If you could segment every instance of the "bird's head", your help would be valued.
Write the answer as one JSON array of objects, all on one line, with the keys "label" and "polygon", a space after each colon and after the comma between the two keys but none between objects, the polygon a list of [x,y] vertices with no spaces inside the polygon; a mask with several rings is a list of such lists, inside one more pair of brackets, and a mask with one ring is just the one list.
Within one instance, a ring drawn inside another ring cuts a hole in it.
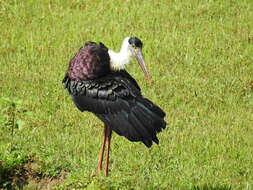
[{"label": "bird's head", "polygon": [[136,59],[145,75],[146,80],[150,83],[152,82],[150,75],[146,66],[145,63],[142,51],[143,44],[141,40],[139,38],[135,37],[128,37],[127,39],[128,43],[128,47],[130,56]]}]

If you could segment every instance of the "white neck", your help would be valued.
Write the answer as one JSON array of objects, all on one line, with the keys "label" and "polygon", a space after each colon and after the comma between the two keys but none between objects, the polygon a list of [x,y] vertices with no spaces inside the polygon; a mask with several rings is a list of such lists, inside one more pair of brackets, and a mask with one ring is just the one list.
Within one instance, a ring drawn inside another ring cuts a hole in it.
[{"label": "white neck", "polygon": [[108,52],[110,57],[110,64],[111,70],[113,70],[115,71],[124,69],[126,65],[130,63],[131,57],[131,53],[129,49],[129,41],[128,43],[129,37],[128,37],[126,38],[125,38],[122,44],[122,46],[120,52],[114,52],[113,50],[109,50]]}]

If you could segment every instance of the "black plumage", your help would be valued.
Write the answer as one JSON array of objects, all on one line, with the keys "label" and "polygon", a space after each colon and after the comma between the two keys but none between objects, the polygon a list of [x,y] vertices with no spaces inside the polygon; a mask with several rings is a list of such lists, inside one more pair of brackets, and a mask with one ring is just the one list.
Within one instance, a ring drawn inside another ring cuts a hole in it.
[{"label": "black plumage", "polygon": [[111,72],[106,76],[91,80],[84,80],[80,81],[71,79],[66,75],[63,81],[75,104],[80,111],[88,111],[93,113],[120,136],[124,136],[131,141],[141,141],[148,147],[152,146],[152,141],[159,143],[156,134],[166,127],[166,122],[164,121],[165,113],[160,108],[147,99],[142,96],[140,89],[136,81],[124,70],[123,71]]}]

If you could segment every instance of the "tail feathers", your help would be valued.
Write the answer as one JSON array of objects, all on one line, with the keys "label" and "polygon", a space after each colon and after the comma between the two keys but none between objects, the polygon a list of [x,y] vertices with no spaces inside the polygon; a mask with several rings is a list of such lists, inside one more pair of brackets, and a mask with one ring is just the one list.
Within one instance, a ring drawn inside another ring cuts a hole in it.
[{"label": "tail feathers", "polygon": [[159,107],[155,105],[147,99],[142,98],[136,102],[127,110],[124,109],[116,113],[102,114],[97,115],[105,124],[111,127],[117,134],[121,136],[125,136],[128,140],[133,141],[142,141],[147,147],[151,147],[153,142],[159,145],[159,141],[156,134],[166,127],[166,123],[164,120],[165,114]]},{"label": "tail feathers", "polygon": [[144,105],[145,105],[145,107],[157,115],[163,118],[164,118],[166,114],[165,113],[163,110],[156,105],[154,104],[149,100],[145,98],[142,97],[137,100],[140,102]]}]

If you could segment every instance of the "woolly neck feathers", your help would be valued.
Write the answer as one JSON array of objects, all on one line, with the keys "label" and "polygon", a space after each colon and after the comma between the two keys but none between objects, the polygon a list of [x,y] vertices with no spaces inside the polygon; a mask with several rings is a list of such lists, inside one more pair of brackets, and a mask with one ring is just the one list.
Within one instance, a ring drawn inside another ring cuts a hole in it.
[{"label": "woolly neck feathers", "polygon": [[109,50],[108,52],[110,57],[110,66],[111,70],[117,71],[120,70],[124,69],[126,65],[130,63],[131,55],[131,53],[129,47],[129,37],[128,37],[124,39],[121,47],[120,52],[114,52],[113,50]]}]

